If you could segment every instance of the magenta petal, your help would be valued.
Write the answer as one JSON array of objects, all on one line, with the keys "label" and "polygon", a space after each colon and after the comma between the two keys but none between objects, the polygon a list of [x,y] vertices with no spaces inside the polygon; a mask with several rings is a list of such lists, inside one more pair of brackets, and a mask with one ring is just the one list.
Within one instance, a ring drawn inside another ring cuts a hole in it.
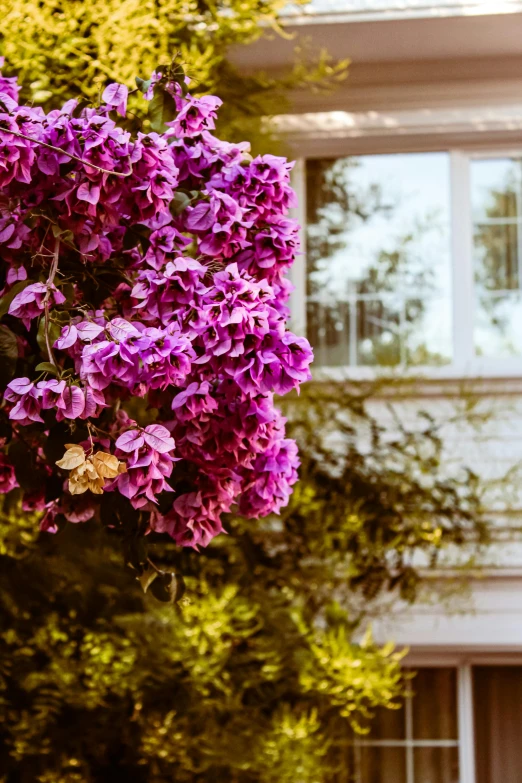
[{"label": "magenta petal", "polygon": [[114,318],[108,325],[108,332],[114,340],[122,341],[131,337],[139,337],[140,335],[139,331],[129,322],[121,318]]},{"label": "magenta petal", "polygon": [[78,333],[76,328],[74,325],[70,325],[63,328],[62,331],[61,337],[54,343],[54,347],[60,350],[64,350],[70,347],[77,341],[78,337]]},{"label": "magenta petal", "polygon": [[[23,395],[28,393],[33,387],[33,383],[26,377],[20,377],[22,378],[17,378],[12,381],[7,385],[7,389],[15,395]],[[4,395],[6,400],[12,401],[16,401],[16,397],[10,396],[7,390]]]},{"label": "magenta petal", "polygon": [[166,453],[174,449],[175,445],[174,439],[170,435],[169,431],[161,425],[154,424],[146,427],[143,436],[146,443],[157,452],[162,453]]},{"label": "magenta petal", "polygon": [[104,327],[100,326],[93,322],[88,321],[84,321],[76,325],[76,328],[80,338],[83,341],[89,341],[94,339],[100,335],[104,331]]},{"label": "magenta petal", "polygon": [[128,95],[128,89],[125,85],[114,83],[106,87],[102,95],[102,100],[110,106],[116,107],[119,113],[123,116],[125,115]]},{"label": "magenta petal", "polygon": [[64,417],[70,419],[76,419],[83,413],[85,406],[85,398],[81,389],[77,386],[72,386],[65,389],[63,393],[63,398],[65,405],[63,412]]},{"label": "magenta petal", "polygon": [[77,192],[77,196],[79,200],[85,201],[94,205],[98,203],[100,195],[100,187],[90,182],[82,182],[78,188]]},{"label": "magenta petal", "polygon": [[123,451],[128,452],[136,451],[144,445],[144,438],[139,430],[133,429],[125,432],[118,438],[115,445]]}]

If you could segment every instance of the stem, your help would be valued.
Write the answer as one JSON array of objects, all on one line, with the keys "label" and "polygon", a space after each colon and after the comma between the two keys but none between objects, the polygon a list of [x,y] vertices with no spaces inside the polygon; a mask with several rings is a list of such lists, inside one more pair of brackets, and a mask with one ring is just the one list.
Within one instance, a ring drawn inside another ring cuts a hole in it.
[{"label": "stem", "polygon": [[62,149],[41,141],[17,131],[7,128],[0,128],[0,133],[8,133],[26,140],[39,144],[48,149],[58,152],[67,156],[72,159],[103,173],[120,177],[126,177],[132,174],[132,167],[130,167],[128,172],[119,172],[112,170],[107,170]]},{"label": "stem", "polygon": [[49,325],[49,308],[52,288],[58,268],[60,241],[58,237],[55,240],[55,244],[52,263],[48,278],[46,282],[47,287],[47,291],[43,302],[44,306],[44,325],[46,345],[50,362],[56,367],[58,366],[55,359],[50,342]]},{"label": "stem", "polygon": [[91,424],[90,421],[87,421],[88,436],[89,436],[90,444],[90,448],[91,454],[94,450],[94,444],[92,434]]}]

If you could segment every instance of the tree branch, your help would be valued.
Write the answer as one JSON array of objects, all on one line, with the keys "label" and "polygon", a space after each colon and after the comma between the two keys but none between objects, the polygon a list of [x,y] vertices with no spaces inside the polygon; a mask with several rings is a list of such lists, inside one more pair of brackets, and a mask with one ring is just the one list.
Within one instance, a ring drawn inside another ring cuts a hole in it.
[{"label": "tree branch", "polygon": [[18,131],[2,127],[0,129],[0,133],[9,133],[17,137],[39,144],[48,149],[58,152],[67,156],[72,159],[92,168],[100,172],[120,177],[126,177],[133,173],[132,167],[130,167],[128,172],[119,172],[102,168],[90,162],[64,150],[29,136]]}]

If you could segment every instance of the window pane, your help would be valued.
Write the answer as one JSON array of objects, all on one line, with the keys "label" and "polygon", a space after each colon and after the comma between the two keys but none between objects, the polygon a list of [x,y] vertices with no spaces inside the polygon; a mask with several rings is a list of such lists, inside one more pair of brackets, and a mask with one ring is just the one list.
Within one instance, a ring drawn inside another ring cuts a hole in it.
[{"label": "window pane", "polygon": [[414,783],[459,783],[459,772],[458,747],[431,747],[426,748],[414,748]]},{"label": "window pane", "polygon": [[[415,153],[311,160],[307,162],[307,288],[309,300],[334,309],[343,303],[351,306],[352,350],[345,355],[344,363],[365,365],[438,364],[451,360],[450,258],[449,253],[449,162],[447,153]],[[311,321],[308,331],[312,344],[318,339],[321,323]],[[440,330],[441,318],[434,305],[435,300],[444,302],[444,329]],[[320,351],[315,363],[320,364],[331,357]]]},{"label": "window pane", "polygon": [[501,358],[517,357],[522,355],[522,294],[518,293],[493,294],[483,292],[477,296],[476,308],[475,341],[476,352],[478,356]]},{"label": "window pane", "polygon": [[457,721],[457,705],[456,668],[420,668],[411,682],[411,689],[414,694],[412,705],[413,723],[413,738],[425,740],[456,740],[458,736]]},{"label": "window pane", "polygon": [[472,204],[473,209],[474,221],[478,223],[486,219],[516,218],[519,214],[518,201],[520,191],[521,173],[521,159],[505,158],[493,158],[472,161],[471,168]]},{"label": "window pane", "polygon": [[307,324],[308,336],[314,348],[314,360],[318,366],[326,366],[331,367],[349,365],[350,349],[350,340],[349,305],[342,302],[335,302],[331,305],[324,304],[317,302],[309,301],[307,307]]},{"label": "window pane", "polygon": [[[437,366],[450,363],[452,354],[452,316],[450,299],[434,297],[428,300],[410,299],[405,302],[404,343],[405,364],[409,366]],[[419,321],[423,323],[419,329]],[[422,313],[418,312],[422,307]]]},{"label": "window pane", "polygon": [[351,749],[349,760],[349,783],[406,783],[406,748],[391,748],[356,746]]},{"label": "window pane", "polygon": [[474,239],[475,253],[475,280],[479,291],[483,289],[497,291],[519,289],[519,226],[514,223],[510,224],[480,224],[476,226]]},{"label": "window pane", "polygon": [[404,704],[399,709],[389,709],[381,708],[375,711],[375,715],[371,722],[369,734],[365,736],[361,739],[370,741],[375,740],[403,740],[406,738],[405,729],[405,715]]},{"label": "window pane", "polygon": [[477,667],[473,668],[476,769],[476,783],[514,783],[522,779],[522,667]]},{"label": "window pane", "polygon": [[401,363],[403,343],[400,338],[400,326],[401,322],[400,305],[386,297],[384,301],[374,299],[357,301],[357,365],[368,365],[394,366]]}]

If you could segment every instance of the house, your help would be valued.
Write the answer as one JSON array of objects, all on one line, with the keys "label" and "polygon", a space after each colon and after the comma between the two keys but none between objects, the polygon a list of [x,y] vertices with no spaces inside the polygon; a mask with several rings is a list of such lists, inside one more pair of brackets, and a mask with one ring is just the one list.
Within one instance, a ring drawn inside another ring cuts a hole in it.
[{"label": "house", "polygon": [[[522,460],[522,4],[521,0],[315,0],[309,6],[288,11],[286,29],[317,47],[326,47],[334,58],[351,57],[350,78],[331,94],[295,93],[291,112],[275,118],[297,157],[295,176],[307,253],[295,266],[292,308],[294,330],[308,335],[315,349],[317,375],[366,377],[385,368],[423,376],[412,394],[396,402],[406,419],[423,407],[440,416],[465,384],[492,413],[483,430],[447,431],[448,465],[468,464],[491,480]],[[375,625],[376,636],[409,646],[408,664],[418,669],[413,696],[401,710],[379,718],[371,735],[355,743],[342,783],[514,783],[522,782],[522,548],[512,531],[521,525],[522,497],[515,482],[511,498],[491,498],[490,515],[495,537],[462,612],[456,613],[439,604],[400,607]],[[241,68],[282,70],[291,62],[296,41],[268,37],[233,55]]]}]

